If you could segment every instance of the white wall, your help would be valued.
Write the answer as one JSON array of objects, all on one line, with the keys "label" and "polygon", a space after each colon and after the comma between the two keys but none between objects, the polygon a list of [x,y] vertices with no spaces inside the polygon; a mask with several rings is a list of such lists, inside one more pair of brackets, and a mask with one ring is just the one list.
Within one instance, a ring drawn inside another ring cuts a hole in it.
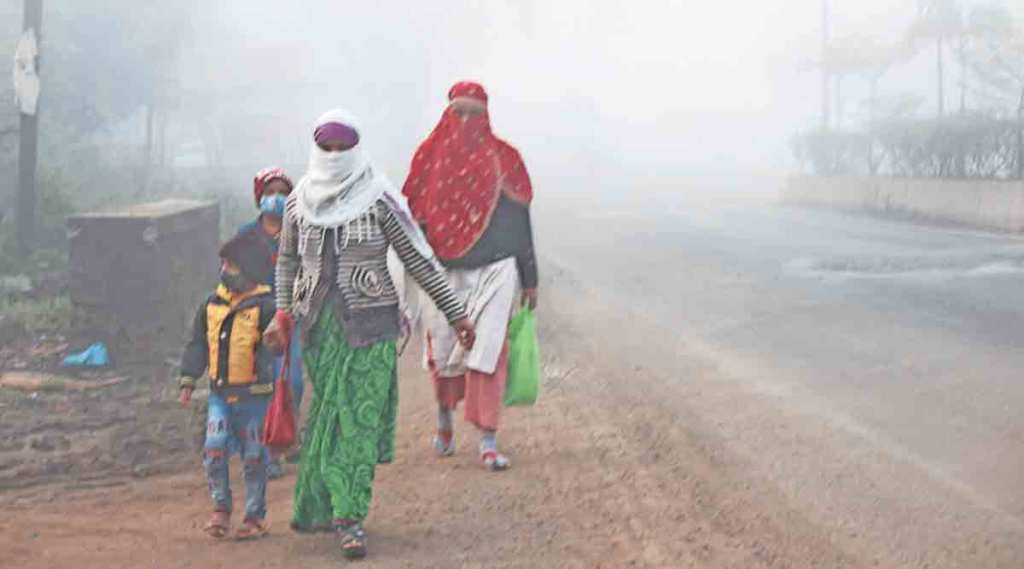
[{"label": "white wall", "polygon": [[910,179],[859,177],[832,177],[798,176],[789,179],[782,190],[782,202],[791,204],[827,207],[841,209],[911,214],[927,219],[960,223],[972,226],[1016,232],[1024,232],[1024,181]]}]

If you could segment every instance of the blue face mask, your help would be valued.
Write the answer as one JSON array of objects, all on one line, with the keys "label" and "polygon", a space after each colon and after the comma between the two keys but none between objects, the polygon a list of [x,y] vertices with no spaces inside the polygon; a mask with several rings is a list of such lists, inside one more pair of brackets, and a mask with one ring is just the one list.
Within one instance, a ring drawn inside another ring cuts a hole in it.
[{"label": "blue face mask", "polygon": [[264,195],[260,201],[260,212],[262,213],[279,217],[283,217],[284,215],[287,198],[288,197],[283,194]]}]

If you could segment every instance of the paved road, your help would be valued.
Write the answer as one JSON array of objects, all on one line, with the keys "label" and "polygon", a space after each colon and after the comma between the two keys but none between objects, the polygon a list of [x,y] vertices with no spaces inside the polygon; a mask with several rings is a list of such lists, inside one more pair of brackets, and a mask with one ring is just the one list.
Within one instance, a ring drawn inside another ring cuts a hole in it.
[{"label": "paved road", "polygon": [[[735,439],[796,498],[816,504],[854,529],[877,524],[875,539],[901,532],[917,535],[891,538],[893,550],[921,549],[902,558],[912,564],[961,558],[930,557],[927,552],[950,538],[939,530],[906,530],[915,519],[926,525],[937,515],[954,537],[959,523],[986,537],[998,532],[1004,541],[986,546],[1012,549],[1024,533],[1024,291],[1024,238],[774,205],[769,181],[694,179],[672,190],[633,188],[604,196],[563,194],[538,202],[538,235],[552,262],[607,290],[665,329],[677,331],[684,344],[710,361],[735,384],[729,398],[762,408],[734,421],[717,419],[722,437]],[[698,387],[706,378],[684,378],[692,405],[707,414],[721,412]],[[1020,550],[1004,550],[984,563],[1001,567],[1020,559]]]}]

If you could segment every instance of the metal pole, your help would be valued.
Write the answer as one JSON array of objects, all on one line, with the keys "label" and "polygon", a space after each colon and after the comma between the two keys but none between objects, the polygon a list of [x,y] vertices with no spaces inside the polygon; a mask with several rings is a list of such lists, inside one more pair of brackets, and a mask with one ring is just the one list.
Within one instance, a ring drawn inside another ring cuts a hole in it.
[{"label": "metal pole", "polygon": [[[35,237],[37,197],[36,182],[38,139],[38,117],[39,111],[37,106],[35,115],[20,113],[20,129],[18,178],[19,182],[18,189],[16,228],[16,243],[18,256],[26,258],[31,252]],[[25,31],[34,30],[37,40],[41,43],[42,0],[25,0],[23,27]],[[39,68],[37,61],[37,73]]]},{"label": "metal pole", "polygon": [[822,120],[822,126],[823,130],[828,130],[831,125],[831,101],[830,84],[831,80],[829,68],[830,20],[830,5],[829,0],[822,0],[822,35],[821,58]]},{"label": "metal pole", "polygon": [[1017,111],[1017,121],[1016,144],[1017,148],[1016,165],[1016,178],[1024,181],[1024,87],[1022,89]]},{"label": "metal pole", "polygon": [[945,116],[945,101],[944,78],[944,59],[943,55],[944,47],[943,36],[940,34],[937,39],[937,105],[939,119]]},{"label": "metal pole", "polygon": [[142,167],[141,186],[140,190],[145,194],[148,193],[151,170],[153,162],[154,136],[154,105],[152,100],[153,96],[151,93],[149,102],[146,108],[145,137],[144,153]]}]

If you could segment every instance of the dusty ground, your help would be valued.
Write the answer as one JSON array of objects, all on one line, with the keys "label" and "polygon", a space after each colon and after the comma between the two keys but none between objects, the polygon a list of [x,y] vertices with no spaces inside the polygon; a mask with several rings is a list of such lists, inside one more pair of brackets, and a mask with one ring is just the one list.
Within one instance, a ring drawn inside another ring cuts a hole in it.
[{"label": "dusty ground", "polygon": [[[917,227],[864,218],[736,204],[671,192],[620,196],[619,203],[548,200],[537,223],[546,258],[542,322],[547,375],[544,395],[536,408],[512,410],[503,437],[516,469],[495,477],[475,465],[472,438],[463,438],[459,457],[438,461],[427,448],[433,414],[424,375],[408,360],[403,371],[399,462],[381,470],[371,517],[372,567],[839,567],[1017,569],[1024,566],[1024,496],[1020,491],[1020,328],[1019,275],[1024,273],[1024,243],[1017,237]],[[327,567],[341,564],[331,537],[297,537],[287,530],[290,479],[271,486],[272,537],[255,545],[209,544],[197,531],[208,510],[195,444],[198,412],[177,409],[168,370],[128,370],[131,383],[87,394],[41,393],[34,397],[0,390],[0,512],[0,567]]]},{"label": "dusty ground", "polygon": [[[399,460],[381,471],[371,517],[372,567],[840,567],[1015,569],[1024,568],[1019,402],[1019,285],[1024,248],[1018,238],[920,228],[866,219],[773,208],[675,202],[675,193],[591,204],[547,202],[537,221],[546,259],[542,322],[547,378],[541,402],[535,408],[511,410],[503,441],[515,460],[515,470],[495,477],[477,468],[467,436],[456,459],[438,461],[426,447],[433,421],[428,384],[410,359],[403,370]],[[0,511],[0,567],[327,567],[341,564],[331,537],[296,537],[287,528],[291,479],[271,485],[272,537],[257,544],[209,544],[198,531],[208,509],[194,441],[199,415],[176,408],[168,370],[133,370],[129,384],[85,394],[0,394]]]},{"label": "dusty ground", "polygon": [[[173,375],[171,366],[124,366],[113,369],[74,373],[60,369],[59,360],[67,350],[67,341],[28,338],[0,349],[0,383],[19,378],[45,378],[44,386],[34,392],[0,388],[0,498],[7,491],[37,488],[43,493],[61,489],[73,490],[124,484],[127,479],[178,471],[184,462],[194,457],[195,441],[201,433],[201,418],[198,412],[187,414],[173,404]],[[122,382],[115,386],[81,391],[64,389],[58,384],[66,379],[82,386],[98,385],[105,380]],[[29,492],[20,492],[21,498],[33,495]],[[28,370],[12,369],[28,365]]]},{"label": "dusty ground", "polygon": [[[855,567],[876,565],[850,557],[833,537],[790,510],[772,490],[753,486],[721,448],[695,437],[678,417],[660,406],[656,378],[634,363],[609,357],[625,317],[597,331],[549,308],[542,317],[547,379],[541,401],[534,408],[510,410],[502,441],[516,463],[512,471],[495,476],[478,469],[472,448],[476,445],[465,430],[457,457],[439,461],[427,447],[432,420],[429,384],[409,360],[403,371],[398,460],[379,470],[375,501],[368,524],[372,542],[368,567]],[[269,508],[274,525],[271,537],[257,543],[211,543],[198,531],[208,512],[204,480],[189,440],[196,419],[188,411],[172,411],[168,391],[140,384],[133,408],[120,409],[121,413],[153,418],[157,431],[137,435],[141,440],[176,440],[158,453],[183,461],[181,473],[135,480],[119,469],[91,469],[81,460],[47,485],[0,492],[0,565],[28,569],[146,567],[331,567],[342,563],[330,536],[297,536],[287,529],[292,477],[271,483]],[[103,443],[133,435],[118,431],[116,411],[91,398],[97,421],[114,421],[106,427],[79,422],[63,436]],[[598,299],[580,294],[565,275],[550,275],[546,303],[577,310]],[[72,413],[68,407],[84,402],[32,401],[56,417]],[[9,430],[11,409],[26,414],[29,402],[4,407],[4,428]],[[111,484],[108,488],[82,489],[81,477],[89,484]]]}]

